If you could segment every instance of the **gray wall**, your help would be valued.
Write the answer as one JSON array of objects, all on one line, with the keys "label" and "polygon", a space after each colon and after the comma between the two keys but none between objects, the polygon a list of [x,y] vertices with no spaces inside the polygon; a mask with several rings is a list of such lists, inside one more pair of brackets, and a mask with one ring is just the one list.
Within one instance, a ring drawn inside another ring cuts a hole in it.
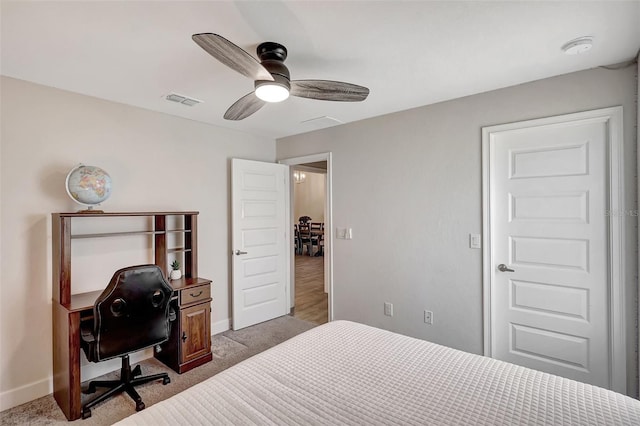
[{"label": "gray wall", "polygon": [[[619,105],[624,107],[625,188],[627,209],[637,209],[635,66],[616,71],[597,69],[565,75],[278,140],[277,155],[279,159],[329,151],[333,152],[333,215],[335,227],[353,227],[353,240],[334,240],[334,318],[354,320],[476,353],[482,353],[482,259],[480,250],[469,249],[468,234],[482,232],[481,181],[481,127]],[[637,217],[625,217],[628,231],[626,235],[627,346],[628,394],[637,394],[637,331],[635,327],[637,283]],[[423,312],[426,308],[434,312],[434,325],[424,325]],[[393,302],[394,317],[383,316],[384,301]],[[424,90],[430,90],[426,81]]]},{"label": "gray wall", "polygon": [[[637,143],[636,148],[640,147],[640,132],[638,132],[638,126],[640,123],[640,99],[640,51],[636,57],[637,72],[636,73],[636,83],[637,81],[636,92],[637,122],[636,120]],[[639,367],[637,373],[637,379],[639,391],[640,394],[640,343],[635,348],[637,354]],[[640,287],[639,285],[637,297],[638,319],[636,324],[640,326]],[[638,150],[637,155],[638,163],[638,167],[636,176],[640,176],[640,150]],[[639,242],[637,255],[639,263],[640,263],[640,226],[639,227]],[[638,188],[638,204],[636,205],[636,209],[640,208],[640,184]],[[636,280],[640,283],[640,271],[636,271]],[[639,326],[638,333],[638,338],[640,342],[640,328]]]}]

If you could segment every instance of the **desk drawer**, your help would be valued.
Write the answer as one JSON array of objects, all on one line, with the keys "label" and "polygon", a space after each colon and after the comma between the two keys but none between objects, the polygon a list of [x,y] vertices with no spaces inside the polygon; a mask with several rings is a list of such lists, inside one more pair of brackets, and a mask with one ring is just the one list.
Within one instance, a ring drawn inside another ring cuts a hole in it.
[{"label": "desk drawer", "polygon": [[180,306],[189,305],[199,301],[211,299],[209,284],[195,287],[191,287],[180,290],[179,295],[179,302]]}]

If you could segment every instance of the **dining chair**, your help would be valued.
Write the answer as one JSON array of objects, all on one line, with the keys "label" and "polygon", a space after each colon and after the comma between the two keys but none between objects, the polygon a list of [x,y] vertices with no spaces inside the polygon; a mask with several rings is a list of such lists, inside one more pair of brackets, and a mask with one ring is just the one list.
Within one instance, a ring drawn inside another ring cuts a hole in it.
[{"label": "dining chair", "polygon": [[323,252],[322,253],[322,248],[324,236],[324,222],[312,222],[310,225],[311,240],[312,246],[317,246],[317,250],[314,256],[321,256]]},{"label": "dining chair", "polygon": [[299,240],[300,250],[300,254],[303,254],[303,247],[306,246],[307,248],[307,253],[310,257],[312,255],[313,247],[312,237],[311,230],[309,223],[298,223]]},{"label": "dining chair", "polygon": [[295,253],[297,254],[301,254],[302,252],[302,246],[300,242],[300,235],[299,231],[298,226],[297,224],[294,224],[294,243]]}]

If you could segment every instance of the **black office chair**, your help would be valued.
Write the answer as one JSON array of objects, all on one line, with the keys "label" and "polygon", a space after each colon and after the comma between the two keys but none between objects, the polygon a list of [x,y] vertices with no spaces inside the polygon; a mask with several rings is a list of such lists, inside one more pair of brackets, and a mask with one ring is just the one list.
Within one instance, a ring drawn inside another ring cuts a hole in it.
[{"label": "black office chair", "polygon": [[130,365],[129,354],[133,352],[158,345],[168,340],[170,332],[170,322],[176,317],[169,305],[173,290],[166,280],[160,268],[155,265],[141,265],[120,269],[113,276],[107,287],[94,303],[94,320],[81,323],[81,345],[89,361],[98,362],[118,357],[122,357],[122,366],[119,380],[100,381],[91,381],[85,393],[94,393],[97,387],[105,387],[109,390],[83,405],[82,418],[85,419],[91,416],[91,408],[101,402],[124,391],[136,402],[136,411],[144,410],[145,404],[133,386],[161,379],[165,385],[171,382],[167,373],[139,377],[142,372],[139,365],[132,370]]}]

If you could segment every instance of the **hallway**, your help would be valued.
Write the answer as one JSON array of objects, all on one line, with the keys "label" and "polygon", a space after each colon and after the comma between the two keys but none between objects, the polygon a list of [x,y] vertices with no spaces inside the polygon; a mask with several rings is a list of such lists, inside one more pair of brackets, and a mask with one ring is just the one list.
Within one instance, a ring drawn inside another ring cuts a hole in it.
[{"label": "hallway", "polygon": [[323,324],[328,322],[328,296],[324,291],[324,257],[312,257],[305,255],[295,255],[295,304],[294,317],[318,324]]}]

